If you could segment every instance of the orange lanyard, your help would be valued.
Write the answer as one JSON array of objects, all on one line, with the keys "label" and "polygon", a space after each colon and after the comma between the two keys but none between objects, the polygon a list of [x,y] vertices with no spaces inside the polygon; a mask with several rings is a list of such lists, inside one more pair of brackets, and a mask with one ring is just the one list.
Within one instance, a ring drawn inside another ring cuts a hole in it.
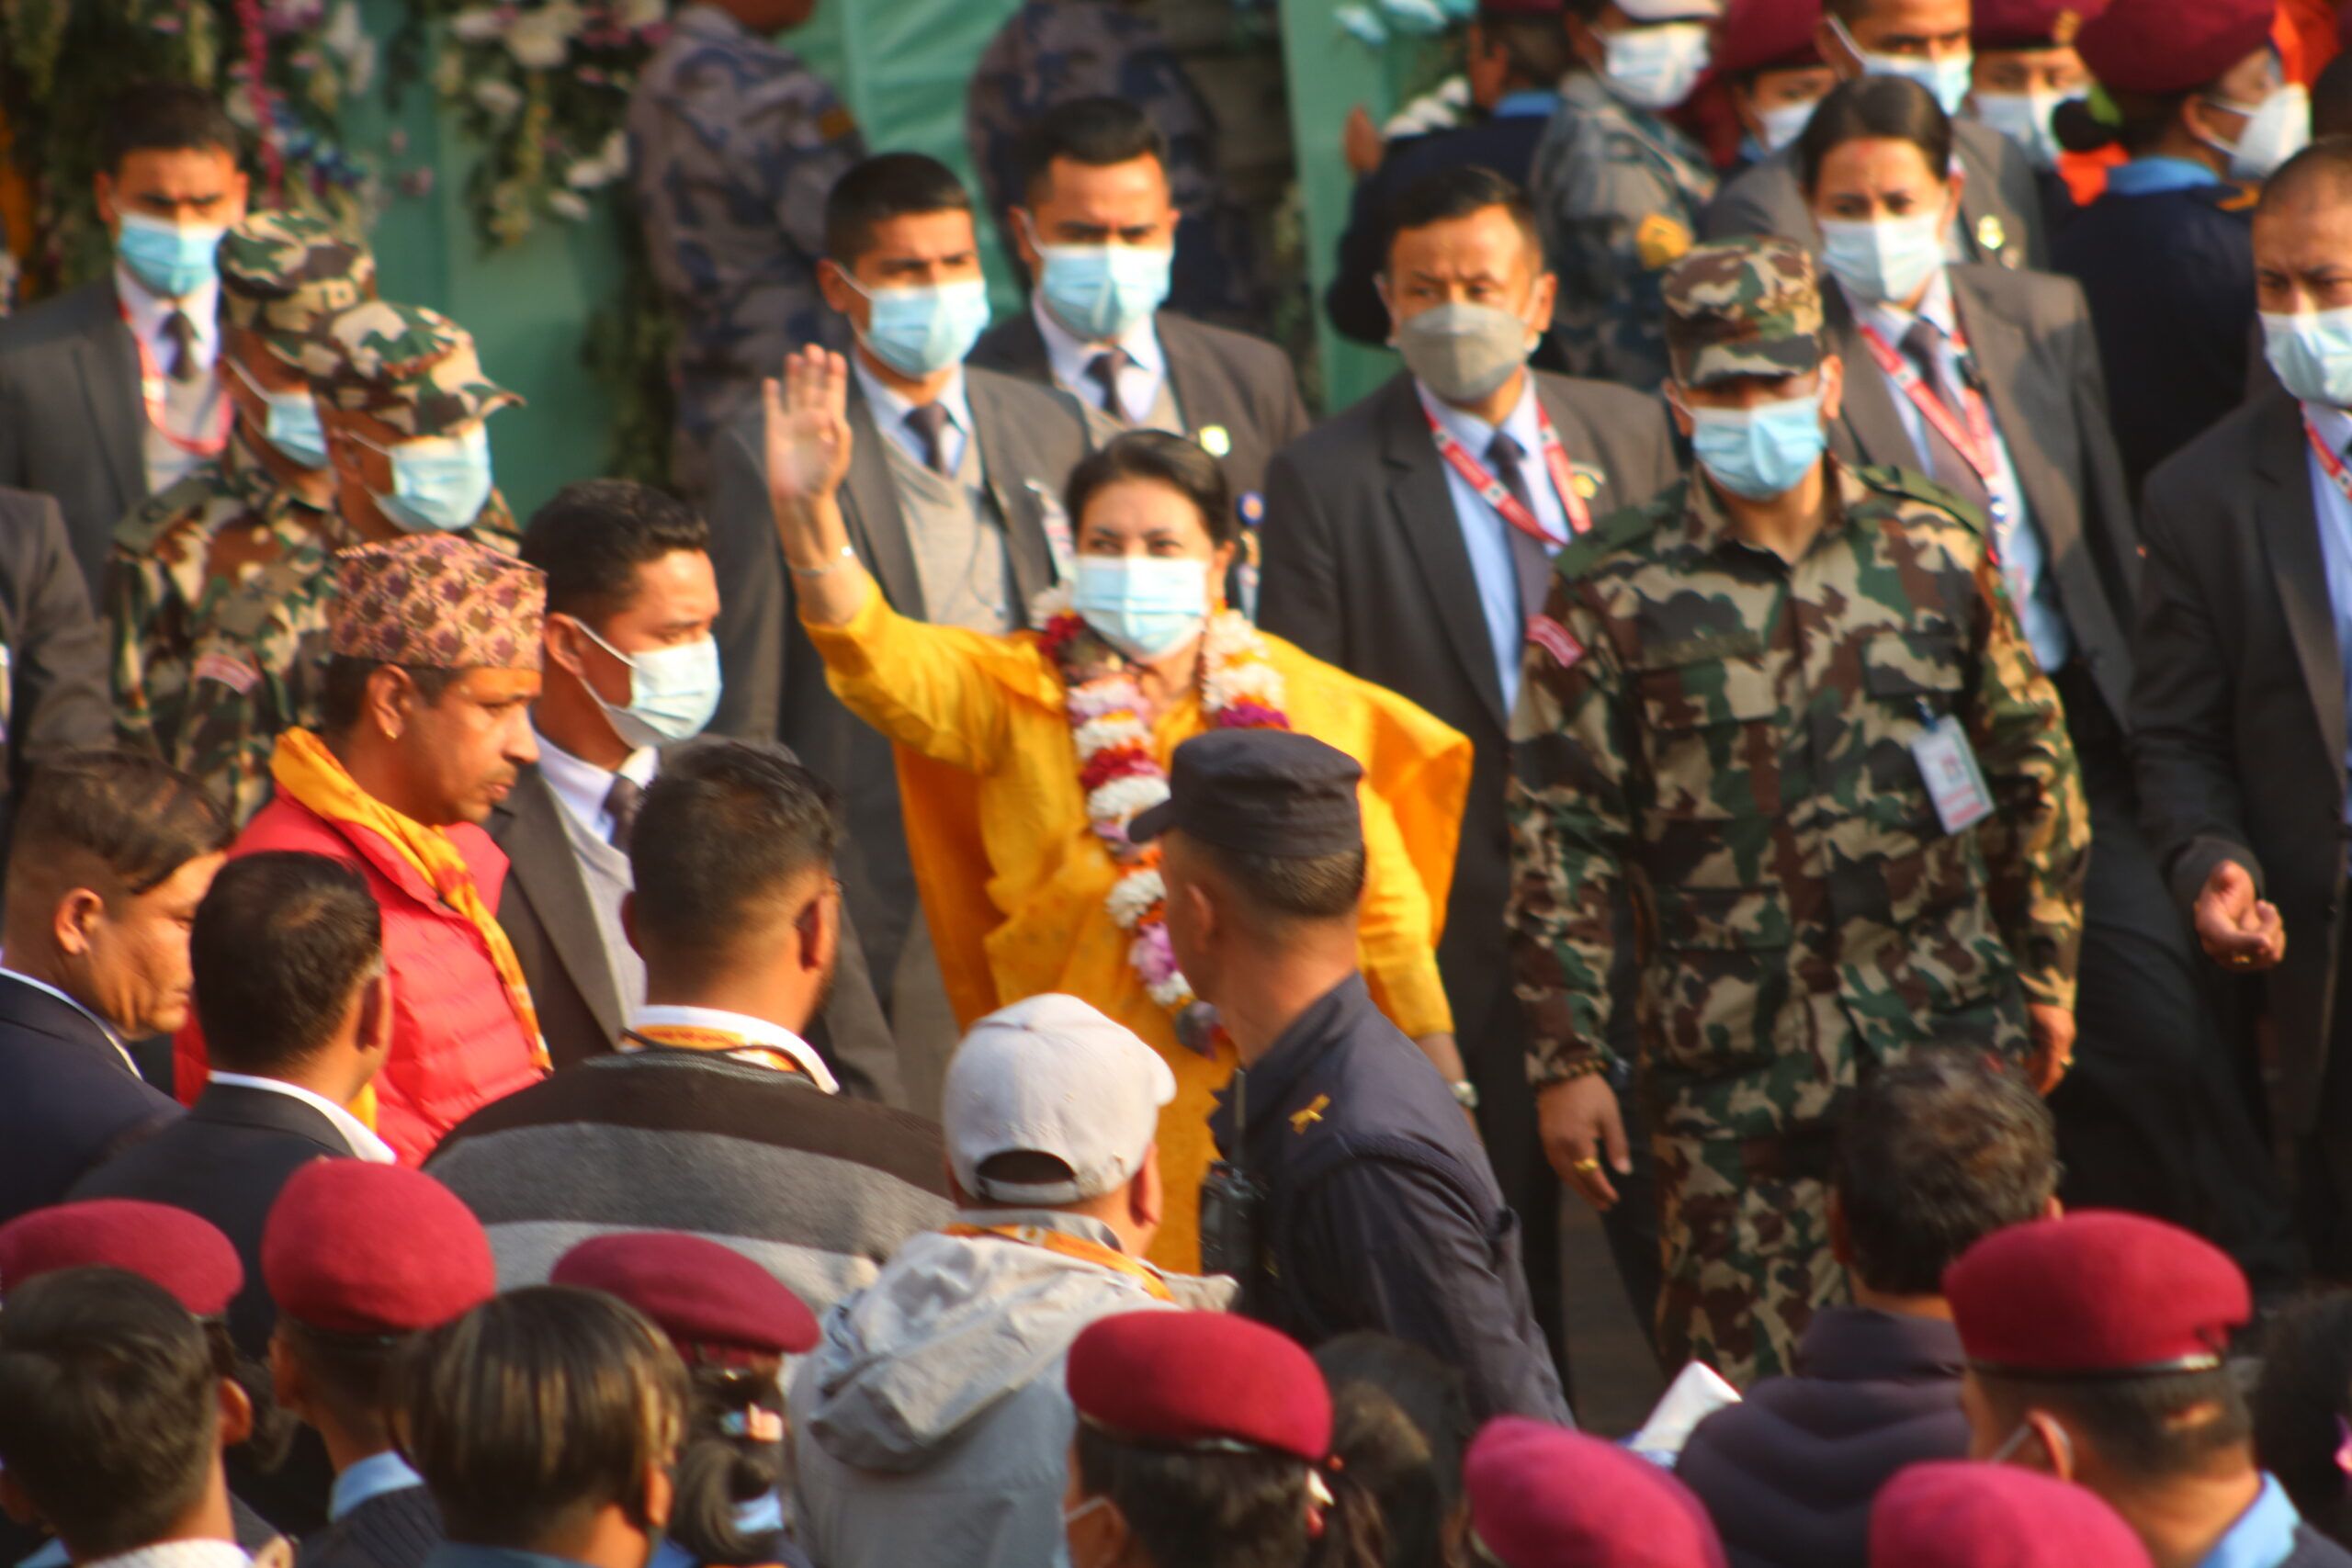
[{"label": "orange lanyard", "polygon": [[[1879,367],[1980,478],[1998,520],[2005,508],[2000,493],[1995,434],[1984,398],[1965,383],[1959,389],[1967,422],[1964,428],[1947,404],[1928,389],[1915,366],[1891,345],[1874,327],[1862,322],[1860,329]],[[1964,360],[1967,351],[1964,339],[1956,332],[1949,337],[1957,354]]]},{"label": "orange lanyard", "polygon": [[1175,1298],[1156,1269],[1111,1247],[1062,1232],[1032,1225],[978,1226],[958,1222],[944,1228],[943,1235],[965,1238],[991,1237],[1038,1247],[1066,1257],[1117,1271],[1136,1279],[1158,1301],[1172,1303]]},{"label": "orange lanyard", "polygon": [[[1568,541],[1556,536],[1431,413],[1424,407],[1424,412],[1442,457],[1483,500],[1511,526],[1549,547],[1557,548]],[[1576,490],[1572,465],[1552,423],[1539,400],[1535,410],[1543,457],[1555,492],[1564,508],[1573,535],[1584,535],[1593,526],[1589,510]]]},{"label": "orange lanyard", "polygon": [[128,305],[118,299],[119,311],[133,341],[140,363],[140,383],[145,415],[152,427],[173,446],[198,457],[215,457],[225,447],[234,413],[233,401],[223,389],[218,392],[217,433],[209,438],[183,436],[170,429],[166,422],[164,379],[149,345],[132,323]]},{"label": "orange lanyard", "polygon": [[803,1066],[786,1051],[779,1047],[754,1043],[737,1032],[684,1024],[645,1024],[624,1030],[616,1046],[622,1054],[631,1054],[650,1046],[662,1046],[714,1053],[745,1064],[808,1077]]}]

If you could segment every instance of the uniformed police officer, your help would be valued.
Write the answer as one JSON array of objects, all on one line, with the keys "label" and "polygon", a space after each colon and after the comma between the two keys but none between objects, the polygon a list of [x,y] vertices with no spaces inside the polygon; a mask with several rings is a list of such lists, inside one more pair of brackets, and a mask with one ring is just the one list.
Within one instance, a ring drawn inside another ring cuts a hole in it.
[{"label": "uniformed police officer", "polygon": [[681,491],[699,506],[707,483],[709,447],[734,415],[755,401],[762,378],[774,375],[787,351],[815,342],[845,348],[847,339],[816,288],[825,197],[838,178],[866,154],[854,118],[831,85],[768,36],[807,23],[817,0],[704,0],[680,8],[666,39],[645,66],[628,110],[632,177],[654,275],[677,321],[671,367],[677,400],[671,472]]},{"label": "uniformed police officer", "polygon": [[1559,282],[1551,334],[1569,373],[1651,391],[1668,374],[1657,284],[1663,269],[1690,248],[1702,211],[1716,191],[1716,178],[1700,146],[1662,117],[1680,106],[1709,64],[1710,28],[1722,10],[1721,0],[1568,0],[1564,21],[1577,62],[1562,80],[1557,106],[1534,154],[1530,187],[1548,258]]},{"label": "uniformed police officer", "polygon": [[1420,1345],[1464,1372],[1474,1411],[1567,1420],[1567,1408],[1522,1278],[1517,1226],[1466,1119],[1442,1077],[1377,1009],[1358,967],[1357,917],[1367,860],[1357,792],[1363,771],[1352,758],[1306,736],[1271,730],[1219,730],[1186,741],[1172,756],[1169,800],[1135,818],[1131,839],[1163,839],[1168,927],[1178,963],[1198,994],[1217,1008],[1241,1064],[1209,1123],[1221,1155],[1265,1193],[1245,1269],[1243,1310],[1311,1346],[1354,1329],[1378,1330]]},{"label": "uniformed police officer", "polygon": [[1603,1161],[1624,1169],[1624,1138],[1607,1080],[1613,922],[1629,903],[1642,935],[1637,1067],[1656,1132],[1666,1280],[1658,1326],[1669,1363],[1697,1354],[1737,1382],[1784,1370],[1812,1310],[1841,1299],[1845,1286],[1826,1244],[1825,1179],[1832,1119],[1861,1074],[1939,1042],[2026,1057],[2045,1092],[2068,1062],[2089,819],[2055,691],[2033,662],[1975,514],[1948,491],[1897,469],[1848,468],[1825,455],[1843,367],[1822,348],[1822,310],[1810,255],[1788,241],[1749,239],[1696,249],[1665,280],[1673,404],[1702,470],[1646,506],[1616,513],[1560,552],[1545,612],[1532,619],[1514,734],[1512,926],[1547,1155],[1594,1201],[1614,1198]]}]

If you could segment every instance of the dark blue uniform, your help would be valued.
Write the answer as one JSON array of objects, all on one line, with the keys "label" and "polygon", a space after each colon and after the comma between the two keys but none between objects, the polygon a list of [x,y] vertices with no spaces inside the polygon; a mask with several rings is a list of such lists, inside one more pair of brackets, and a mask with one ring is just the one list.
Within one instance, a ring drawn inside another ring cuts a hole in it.
[{"label": "dark blue uniform", "polygon": [[2240,403],[2246,392],[2256,309],[2250,228],[2251,193],[2221,180],[2200,164],[2150,156],[2112,170],[2106,193],[2073,219],[2052,243],[2055,266],[2083,284],[2098,344],[2120,455],[2134,497],[2151,469]]},{"label": "dark blue uniform", "polygon": [[[1351,976],[1304,1012],[1264,1055],[1221,1095],[1210,1125],[1222,1155],[1243,1165],[1269,1192],[1260,1225],[1260,1269],[1244,1284],[1244,1311],[1311,1347],[1351,1330],[1377,1330],[1421,1346],[1464,1373],[1473,1411],[1482,1419],[1508,1413],[1562,1422],[1570,1419],[1559,1382],[1533,1318],[1521,1267],[1517,1218],[1503,1201],[1482,1149],[1442,1078],[1413,1043],[1377,1010],[1361,976]],[[1246,1089],[1247,1148],[1236,1156],[1234,1097]]]}]

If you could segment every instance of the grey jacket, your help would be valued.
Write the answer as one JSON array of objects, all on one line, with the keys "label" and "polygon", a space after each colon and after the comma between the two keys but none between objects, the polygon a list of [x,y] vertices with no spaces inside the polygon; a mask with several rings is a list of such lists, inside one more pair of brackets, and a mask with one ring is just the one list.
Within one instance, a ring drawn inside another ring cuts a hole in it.
[{"label": "grey jacket", "polygon": [[[1075,1336],[1098,1318],[1157,1305],[1144,1283],[1125,1273],[1019,1241],[930,1233],[908,1240],[870,1286],[841,1301],[825,1318],[822,1343],[798,1364],[789,1388],[801,1538],[822,1568],[1035,1568],[1066,1564],[1061,1514],[1073,1414],[1062,1384],[1063,1359]],[[1100,1222],[1055,1211],[967,1211],[958,1219],[977,1225],[1035,1225],[1115,1247],[1116,1236]],[[1178,1307],[1223,1311],[1235,1292],[1231,1280],[1164,1277]]]}]

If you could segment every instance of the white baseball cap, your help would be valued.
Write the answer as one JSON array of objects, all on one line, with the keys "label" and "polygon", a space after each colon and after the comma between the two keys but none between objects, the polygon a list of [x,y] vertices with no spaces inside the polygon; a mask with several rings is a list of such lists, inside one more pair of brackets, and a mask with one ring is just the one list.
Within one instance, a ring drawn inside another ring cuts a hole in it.
[{"label": "white baseball cap", "polygon": [[[950,1161],[958,1183],[972,1197],[998,1204],[1049,1206],[1084,1201],[1114,1190],[1134,1178],[1156,1137],[1159,1109],[1173,1100],[1176,1084],[1166,1061],[1138,1036],[1082,1000],[1064,994],[1043,994],[991,1013],[973,1025],[950,1062],[944,1083],[943,1117]],[[983,1179],[979,1168],[994,1156],[1016,1151],[1053,1156],[1069,1167],[1074,1179],[1051,1183],[1011,1183]]]}]

